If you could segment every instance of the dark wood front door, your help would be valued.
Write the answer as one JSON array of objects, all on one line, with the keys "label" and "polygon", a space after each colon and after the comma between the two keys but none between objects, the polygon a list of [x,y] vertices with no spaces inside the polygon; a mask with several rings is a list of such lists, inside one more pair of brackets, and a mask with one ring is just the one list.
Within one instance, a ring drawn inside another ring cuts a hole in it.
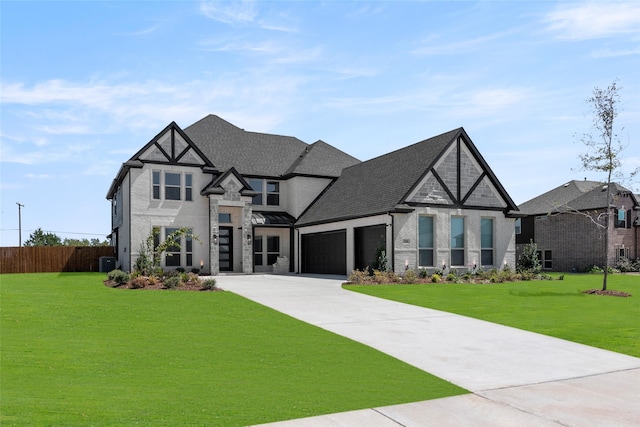
[{"label": "dark wood front door", "polygon": [[219,227],[219,271],[233,271],[233,227]]}]

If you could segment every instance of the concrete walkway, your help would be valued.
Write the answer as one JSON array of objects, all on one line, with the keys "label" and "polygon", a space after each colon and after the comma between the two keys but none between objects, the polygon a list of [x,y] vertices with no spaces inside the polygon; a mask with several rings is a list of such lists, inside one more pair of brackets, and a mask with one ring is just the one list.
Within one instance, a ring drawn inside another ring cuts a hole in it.
[{"label": "concrete walkway", "polygon": [[449,313],[381,299],[341,289],[344,278],[317,278],[305,276],[217,276],[218,286],[303,321],[363,343],[471,391],[468,395],[321,416],[268,424],[275,426],[558,426],[640,426],[640,359],[563,340]]}]

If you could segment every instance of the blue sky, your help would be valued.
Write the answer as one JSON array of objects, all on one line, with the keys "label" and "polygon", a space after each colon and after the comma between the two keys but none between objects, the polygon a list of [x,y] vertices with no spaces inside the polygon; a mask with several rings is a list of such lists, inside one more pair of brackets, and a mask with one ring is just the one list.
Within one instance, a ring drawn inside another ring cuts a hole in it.
[{"label": "blue sky", "polygon": [[623,168],[630,170],[640,163],[640,2],[410,2],[301,1],[191,2],[57,2],[1,1],[0,5],[1,33],[0,92],[0,141],[1,193],[0,246],[18,245],[18,202],[22,203],[22,241],[38,226],[66,238],[104,238],[110,231],[110,204],[104,197],[121,164],[172,121],[185,128],[211,112],[246,130],[295,136],[309,144],[321,139],[363,161],[441,133],[463,126],[516,204],[573,179],[603,179],[600,175],[580,170],[579,154],[586,150],[575,135],[590,131],[591,115],[586,101],[595,86],[605,88],[617,78],[623,103],[618,122],[619,135],[628,145]]}]

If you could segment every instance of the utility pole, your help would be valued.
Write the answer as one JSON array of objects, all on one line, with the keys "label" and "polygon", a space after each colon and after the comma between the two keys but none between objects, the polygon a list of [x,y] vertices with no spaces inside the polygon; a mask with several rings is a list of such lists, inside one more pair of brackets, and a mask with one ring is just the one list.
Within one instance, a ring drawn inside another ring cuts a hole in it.
[{"label": "utility pole", "polygon": [[18,204],[19,216],[19,247],[23,246],[22,245],[21,234],[21,208],[25,206],[24,205],[19,203],[20,202],[16,202],[17,206]]}]

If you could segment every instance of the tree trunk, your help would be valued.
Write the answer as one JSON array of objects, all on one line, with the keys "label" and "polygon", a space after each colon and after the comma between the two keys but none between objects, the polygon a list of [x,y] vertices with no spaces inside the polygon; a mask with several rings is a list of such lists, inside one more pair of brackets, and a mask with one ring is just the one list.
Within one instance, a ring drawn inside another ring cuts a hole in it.
[{"label": "tree trunk", "polygon": [[607,290],[607,280],[609,265],[608,251],[609,249],[609,232],[611,223],[613,218],[611,214],[611,205],[610,201],[611,197],[611,172],[609,172],[607,183],[606,199],[606,203],[605,232],[605,240],[604,238],[605,248],[604,250],[605,254],[605,258],[603,280],[602,290],[604,291]]}]

